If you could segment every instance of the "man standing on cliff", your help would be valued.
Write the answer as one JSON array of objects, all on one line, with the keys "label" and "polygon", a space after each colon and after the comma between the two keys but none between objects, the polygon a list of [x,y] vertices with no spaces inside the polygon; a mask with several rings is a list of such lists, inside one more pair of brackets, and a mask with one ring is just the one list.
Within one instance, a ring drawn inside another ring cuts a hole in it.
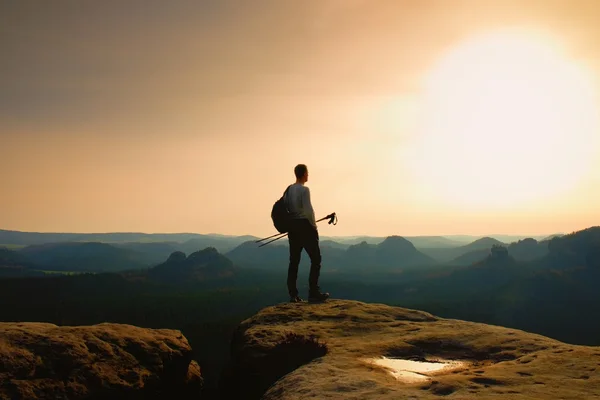
[{"label": "man standing on cliff", "polygon": [[308,170],[305,164],[299,164],[294,169],[296,182],[289,187],[286,193],[285,200],[291,215],[291,220],[288,235],[290,256],[289,261],[287,284],[291,302],[303,302],[298,294],[297,281],[298,269],[301,257],[302,250],[305,249],[311,260],[309,279],[309,293],[308,300],[312,302],[324,301],[329,297],[329,293],[322,293],[318,285],[321,266],[321,257],[318,230],[312,205],[309,188],[305,184],[308,179]]}]

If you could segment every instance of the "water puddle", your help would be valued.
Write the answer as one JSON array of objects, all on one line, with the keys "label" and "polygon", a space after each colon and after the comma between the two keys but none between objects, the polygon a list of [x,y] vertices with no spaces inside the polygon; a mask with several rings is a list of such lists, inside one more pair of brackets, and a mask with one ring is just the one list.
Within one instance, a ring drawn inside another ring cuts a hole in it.
[{"label": "water puddle", "polygon": [[401,381],[406,382],[417,382],[428,381],[431,375],[442,372],[447,372],[461,368],[466,366],[466,363],[457,361],[434,360],[430,361],[416,361],[401,359],[396,359],[384,357],[369,359],[366,361],[386,368],[392,376]]}]

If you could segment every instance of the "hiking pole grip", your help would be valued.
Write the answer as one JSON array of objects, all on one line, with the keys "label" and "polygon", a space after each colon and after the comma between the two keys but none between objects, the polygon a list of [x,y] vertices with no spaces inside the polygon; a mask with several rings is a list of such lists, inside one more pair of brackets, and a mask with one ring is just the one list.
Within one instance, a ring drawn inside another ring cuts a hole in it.
[{"label": "hiking pole grip", "polygon": [[336,212],[332,213],[316,221],[317,222],[323,221],[323,220],[335,218],[336,213],[334,213]]},{"label": "hiking pole grip", "polygon": [[329,220],[328,224],[332,225],[330,224],[336,225],[337,223],[337,216],[335,212],[328,216]]}]

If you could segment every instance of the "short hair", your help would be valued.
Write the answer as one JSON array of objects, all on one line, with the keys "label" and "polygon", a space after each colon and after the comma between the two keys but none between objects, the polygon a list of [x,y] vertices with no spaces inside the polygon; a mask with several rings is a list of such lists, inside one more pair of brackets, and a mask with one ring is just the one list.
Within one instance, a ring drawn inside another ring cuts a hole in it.
[{"label": "short hair", "polygon": [[294,173],[297,179],[298,179],[302,178],[307,171],[307,166],[304,164],[298,164],[294,169]]}]

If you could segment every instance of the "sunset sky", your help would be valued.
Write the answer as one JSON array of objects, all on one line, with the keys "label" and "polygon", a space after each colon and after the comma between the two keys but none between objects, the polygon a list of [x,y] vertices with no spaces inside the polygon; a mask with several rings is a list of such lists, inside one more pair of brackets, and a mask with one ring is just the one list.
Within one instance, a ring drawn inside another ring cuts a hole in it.
[{"label": "sunset sky", "polygon": [[275,233],[270,217],[271,206],[293,180],[293,168],[298,162],[308,164],[313,205],[318,218],[337,211],[338,226],[320,225],[321,235],[553,234],[600,225],[600,1],[508,0],[363,0],[65,1],[0,0],[0,229],[47,232],[182,232],[267,235]]}]

